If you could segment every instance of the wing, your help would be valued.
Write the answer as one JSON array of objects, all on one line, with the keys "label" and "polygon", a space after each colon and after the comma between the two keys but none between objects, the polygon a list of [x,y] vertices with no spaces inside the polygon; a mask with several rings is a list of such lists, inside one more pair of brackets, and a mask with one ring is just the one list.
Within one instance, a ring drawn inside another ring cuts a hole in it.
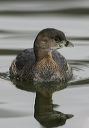
[{"label": "wing", "polygon": [[35,62],[35,57],[33,49],[25,49],[25,50],[18,54],[16,58],[16,66],[18,70],[22,70],[22,69],[29,61],[29,67],[31,67]]},{"label": "wing", "polygon": [[61,68],[64,74],[67,81],[71,79],[73,75],[72,73],[72,69],[68,63],[67,62],[65,58],[57,51],[53,51],[52,54],[53,58],[58,65],[60,65]]},{"label": "wing", "polygon": [[61,68],[66,71],[68,68],[67,66],[67,62],[65,58],[57,51],[53,51],[52,54],[53,58],[58,65],[60,65]]},{"label": "wing", "polygon": [[35,62],[35,57],[33,49],[25,49],[25,50],[18,54],[15,60],[13,61],[9,70],[10,70],[10,74],[12,77],[15,76],[19,76],[20,74],[20,73],[26,64],[27,66],[27,63],[29,63],[29,67],[31,67]]}]

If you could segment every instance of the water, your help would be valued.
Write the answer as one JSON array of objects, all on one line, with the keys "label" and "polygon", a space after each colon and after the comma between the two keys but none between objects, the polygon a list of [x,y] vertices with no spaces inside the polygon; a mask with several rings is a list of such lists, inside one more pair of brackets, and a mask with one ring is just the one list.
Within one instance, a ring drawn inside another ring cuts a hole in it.
[{"label": "water", "polygon": [[[47,88],[45,89],[39,87],[37,88],[30,88],[27,86],[24,87],[22,84],[15,86],[9,79],[9,77],[4,75],[4,79],[0,77],[0,98],[1,96],[0,105],[0,127],[17,128],[17,127],[22,128],[38,128],[43,127],[42,124],[45,125],[47,124],[52,126],[49,127],[56,126],[62,128],[88,128],[89,126],[89,86],[89,28],[88,30],[89,22],[89,0],[81,1],[55,1],[57,2],[51,1],[39,1],[41,2],[33,1],[24,1],[26,2],[16,1],[0,2],[0,72],[8,72],[10,65],[12,61],[15,57],[17,53],[23,49],[33,47],[33,44],[35,37],[39,31],[45,28],[50,27],[56,28],[63,31],[66,35],[69,40],[74,43],[74,47],[64,48],[60,50],[61,54],[65,56],[65,57],[73,68],[73,78],[70,83],[68,87],[60,91],[56,91],[58,88],[51,92]],[[42,94],[34,93],[41,88]],[[67,113],[70,118],[71,114],[75,116],[69,119],[66,116]],[[60,121],[63,126],[59,126],[60,125]],[[40,115],[41,112],[44,115]],[[61,118],[61,122],[59,119],[57,118]],[[55,120],[53,119],[55,116]],[[55,121],[59,121],[58,123]],[[44,97],[47,96],[47,98]]]}]

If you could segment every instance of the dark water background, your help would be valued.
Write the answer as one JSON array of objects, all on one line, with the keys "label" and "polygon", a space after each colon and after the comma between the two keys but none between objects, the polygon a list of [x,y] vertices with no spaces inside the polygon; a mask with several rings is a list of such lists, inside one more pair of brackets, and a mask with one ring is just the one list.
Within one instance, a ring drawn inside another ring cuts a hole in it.
[{"label": "dark water background", "polygon": [[[0,79],[0,127],[4,128],[8,127],[9,128],[42,128],[43,126],[39,124],[40,117],[38,114],[38,109],[41,110],[40,105],[46,106],[51,104],[50,111],[54,113],[52,105],[52,100],[53,98],[53,103],[59,105],[59,106],[54,107],[56,111],[60,111],[66,114],[73,114],[74,117],[66,121],[65,125],[59,127],[62,128],[89,128],[89,1],[87,0],[54,0],[56,1],[50,0],[46,1],[42,0],[38,1],[34,0],[33,1],[25,0],[15,0],[11,0],[3,1],[5,0],[0,1],[0,72],[7,72],[12,61],[15,57],[18,52],[24,49],[33,47],[33,42],[37,33],[41,30],[45,28],[50,27],[56,28],[63,31],[71,42],[73,42],[74,46],[73,48],[64,48],[59,51],[69,62],[73,69],[74,76],[72,81],[69,82],[73,83],[64,90],[53,93],[53,96],[47,96],[50,97],[46,99],[44,98],[39,100],[39,97],[42,97],[41,94],[37,94],[30,92],[24,91],[16,88],[13,83],[9,81],[4,79]],[[48,110],[43,108],[42,112],[46,112]],[[38,105],[36,101],[40,101]],[[34,116],[34,110],[35,111],[35,119]],[[33,107],[35,103],[35,108]],[[36,117],[38,120],[36,122]],[[46,118],[43,119],[46,121]]]}]

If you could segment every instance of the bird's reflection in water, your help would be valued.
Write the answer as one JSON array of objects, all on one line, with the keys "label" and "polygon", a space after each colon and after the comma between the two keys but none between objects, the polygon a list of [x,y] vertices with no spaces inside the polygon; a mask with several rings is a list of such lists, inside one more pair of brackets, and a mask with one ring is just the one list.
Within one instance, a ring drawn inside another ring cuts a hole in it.
[{"label": "bird's reflection in water", "polygon": [[56,105],[54,105],[52,100],[52,96],[54,92],[60,90],[64,88],[66,88],[67,84],[65,83],[51,83],[53,82],[49,83],[42,83],[44,84],[40,83],[42,84],[34,83],[34,84],[31,82],[23,82],[13,79],[14,80],[10,80],[16,85],[17,88],[28,91],[32,92],[36,92],[36,95],[34,109],[34,116],[35,118],[42,126],[47,127],[47,128],[60,126],[65,124],[67,119],[71,118],[74,116],[70,114],[65,114],[61,112],[54,110],[54,107],[56,107]]},{"label": "bird's reflection in water", "polygon": [[36,93],[35,105],[35,109],[34,116],[36,119],[37,120],[41,123],[40,124],[48,128],[51,127],[55,127],[60,126],[65,124],[66,120],[72,117],[73,115],[61,113],[62,112],[56,111],[54,109],[55,105],[52,104],[52,94],[47,94],[46,92],[46,96],[43,94],[39,92]]}]

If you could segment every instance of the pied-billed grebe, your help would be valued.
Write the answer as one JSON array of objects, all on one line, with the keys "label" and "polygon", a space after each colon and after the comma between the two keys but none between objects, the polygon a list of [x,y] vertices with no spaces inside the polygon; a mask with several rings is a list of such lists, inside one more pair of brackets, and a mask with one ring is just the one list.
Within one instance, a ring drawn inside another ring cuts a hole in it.
[{"label": "pied-billed grebe", "polygon": [[68,81],[72,76],[72,71],[69,65],[66,60],[56,49],[61,48],[63,45],[66,46],[70,45],[71,43],[68,41],[67,40],[64,33],[61,31],[52,28],[48,28],[39,32],[34,42],[34,48],[32,49],[27,49],[18,54],[16,58],[12,63],[10,69],[10,74],[11,78],[15,78],[21,81],[31,81],[29,80],[40,82],[45,82],[58,81],[56,82],[64,81]]}]

